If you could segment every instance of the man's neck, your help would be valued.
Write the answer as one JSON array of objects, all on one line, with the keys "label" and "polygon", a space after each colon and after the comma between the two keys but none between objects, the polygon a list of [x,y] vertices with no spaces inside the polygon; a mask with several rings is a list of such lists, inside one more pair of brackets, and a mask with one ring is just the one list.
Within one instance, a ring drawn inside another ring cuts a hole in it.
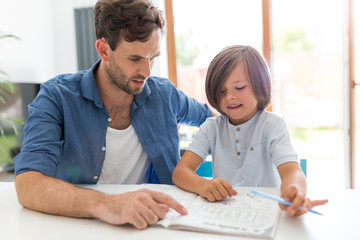
[{"label": "man's neck", "polygon": [[130,126],[130,119],[131,105],[134,99],[134,96],[125,92],[121,89],[111,84],[106,73],[105,72],[104,67],[101,62],[100,65],[94,73],[99,92],[102,99],[111,119],[109,126],[116,129],[125,129]]}]

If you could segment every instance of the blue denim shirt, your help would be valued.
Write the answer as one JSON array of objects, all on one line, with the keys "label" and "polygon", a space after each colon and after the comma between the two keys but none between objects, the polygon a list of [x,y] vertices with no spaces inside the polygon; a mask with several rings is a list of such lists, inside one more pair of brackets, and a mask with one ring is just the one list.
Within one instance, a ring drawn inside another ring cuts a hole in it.
[{"label": "blue denim shirt", "polygon": [[[73,74],[62,74],[42,84],[37,97],[28,107],[29,115],[24,128],[24,139],[21,151],[14,159],[16,175],[28,171],[38,171],[48,176],[55,177],[76,184],[96,184],[101,173],[106,151],[106,132],[109,122],[109,115],[100,96],[93,73],[100,63],[100,60],[91,69]],[[148,183],[155,183],[172,184],[171,174],[180,158],[179,153],[179,138],[177,124],[182,123],[199,126],[211,115],[211,111],[205,104],[201,104],[186,95],[175,87],[168,79],[153,77],[149,77],[143,91],[135,96],[131,109],[130,120],[144,149],[151,161],[148,173]]]}]

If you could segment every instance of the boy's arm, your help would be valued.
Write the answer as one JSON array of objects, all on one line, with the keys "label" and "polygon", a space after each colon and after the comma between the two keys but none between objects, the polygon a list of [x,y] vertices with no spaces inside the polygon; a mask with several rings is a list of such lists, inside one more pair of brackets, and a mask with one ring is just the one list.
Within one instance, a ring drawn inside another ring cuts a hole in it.
[{"label": "boy's arm", "polygon": [[[328,202],[325,200],[316,200],[312,201],[306,196],[307,192],[307,186],[306,179],[298,163],[296,162],[289,162],[282,164],[278,167],[278,171],[282,181],[281,186],[281,197],[288,201],[292,202],[292,206],[288,207],[280,204],[281,209],[285,210],[291,215],[301,215],[307,212],[311,208],[318,205],[322,205]],[[298,210],[301,205],[303,209]]]},{"label": "boy's arm", "polygon": [[202,158],[193,152],[189,151],[186,151],[174,170],[172,177],[173,182],[179,187],[185,190],[198,194],[203,197],[209,199],[207,200],[212,201],[220,200],[227,197],[227,196],[231,197],[237,193],[234,189],[233,191],[231,184],[222,178],[218,178],[209,180],[205,178],[198,176],[195,171],[199,166],[202,162]]},{"label": "boy's arm", "polygon": [[294,185],[306,195],[307,191],[307,186],[306,179],[301,169],[299,164],[296,162],[287,162],[283,164],[282,164],[278,167],[278,171],[281,178],[281,192],[282,192],[290,185]]},{"label": "boy's arm", "polygon": [[202,162],[202,158],[196,154],[190,151],[186,151],[177,165],[174,170],[172,175],[172,179],[174,183],[175,184],[179,187],[187,191],[193,192],[194,193],[199,194],[199,189],[202,184],[206,179],[203,178],[197,175],[195,171],[199,167]]}]

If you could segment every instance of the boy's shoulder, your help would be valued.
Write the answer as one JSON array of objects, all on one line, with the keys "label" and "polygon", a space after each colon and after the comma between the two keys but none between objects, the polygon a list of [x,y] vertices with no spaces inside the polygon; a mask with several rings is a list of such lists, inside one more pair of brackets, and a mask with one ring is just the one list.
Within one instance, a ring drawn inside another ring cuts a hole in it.
[{"label": "boy's shoulder", "polygon": [[[256,122],[259,123],[269,125],[273,125],[278,123],[283,122],[283,118],[279,115],[275,113],[264,110],[258,112],[258,117]],[[216,116],[207,118],[205,122],[203,123],[203,127],[210,128],[214,128],[228,126],[232,124],[229,124],[229,119],[227,116],[223,115],[218,115]]]},{"label": "boy's shoulder", "polygon": [[210,125],[216,125],[226,123],[228,121],[228,117],[220,114],[221,115],[219,115],[212,117],[207,118],[204,124],[206,123]]},{"label": "boy's shoulder", "polygon": [[220,128],[222,129],[228,127],[228,117],[223,115],[219,115],[212,117],[208,117],[205,121],[200,127],[201,128],[206,131],[211,131],[215,132],[216,130]]},{"label": "boy's shoulder", "polygon": [[281,131],[281,129],[287,129],[286,124],[284,120],[279,114],[263,110],[260,114],[260,115],[257,122],[257,126],[258,130],[261,129],[261,131],[265,131],[266,132],[270,131],[270,132],[275,129]]},{"label": "boy's shoulder", "polygon": [[273,122],[282,121],[283,119],[284,118],[279,115],[279,114],[272,112],[266,111],[268,110],[264,110],[260,112],[259,120],[260,118],[263,121],[268,121]]}]

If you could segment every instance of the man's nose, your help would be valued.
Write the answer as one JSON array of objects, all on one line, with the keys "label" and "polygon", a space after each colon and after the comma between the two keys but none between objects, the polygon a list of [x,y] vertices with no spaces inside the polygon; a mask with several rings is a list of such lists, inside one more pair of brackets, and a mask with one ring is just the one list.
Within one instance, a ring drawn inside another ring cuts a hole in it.
[{"label": "man's nose", "polygon": [[150,76],[152,67],[152,65],[150,61],[143,61],[143,63],[141,65],[140,74],[146,78]]}]

